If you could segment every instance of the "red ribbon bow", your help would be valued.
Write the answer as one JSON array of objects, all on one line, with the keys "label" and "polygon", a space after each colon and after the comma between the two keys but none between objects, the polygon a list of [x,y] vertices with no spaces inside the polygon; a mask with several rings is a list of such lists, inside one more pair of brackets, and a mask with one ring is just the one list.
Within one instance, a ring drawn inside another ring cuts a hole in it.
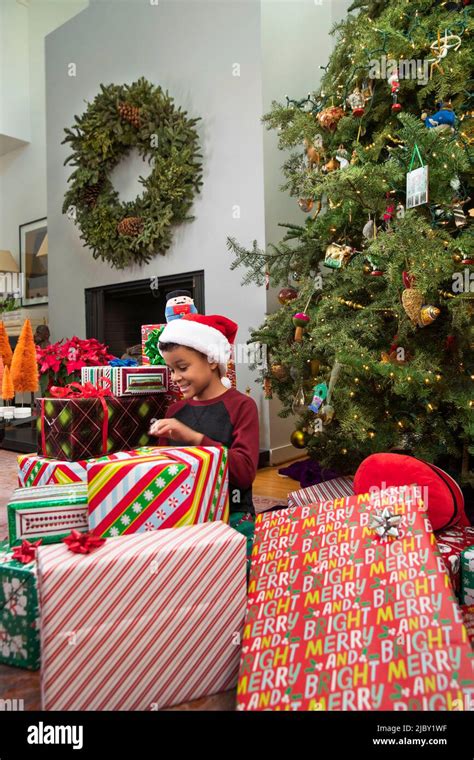
[{"label": "red ribbon bow", "polygon": [[69,550],[75,553],[88,554],[105,543],[106,539],[95,536],[91,533],[82,533],[73,529],[70,535],[63,539],[63,541],[67,546]]},{"label": "red ribbon bow", "polygon": [[32,561],[36,558],[36,554],[38,546],[42,543],[42,539],[40,539],[36,542],[32,543],[27,540],[23,540],[21,545],[14,548],[12,556],[12,559],[15,559],[24,564],[26,564]]},{"label": "red ribbon bow", "polygon": [[110,379],[106,377],[102,377],[98,379],[96,386],[90,382],[83,384],[76,382],[71,383],[65,387],[53,386],[50,389],[50,396],[56,398],[100,398],[113,396],[111,388],[112,384]]}]

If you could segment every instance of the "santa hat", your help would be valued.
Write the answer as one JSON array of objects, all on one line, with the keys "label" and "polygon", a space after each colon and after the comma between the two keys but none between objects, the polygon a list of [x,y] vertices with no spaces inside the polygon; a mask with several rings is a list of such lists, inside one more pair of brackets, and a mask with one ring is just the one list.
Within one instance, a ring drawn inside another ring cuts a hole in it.
[{"label": "santa hat", "polygon": [[231,345],[234,341],[238,328],[237,324],[224,316],[216,315],[187,314],[182,317],[167,323],[159,337],[159,343],[174,343],[194,349],[206,355],[209,362],[217,362],[222,383],[226,388],[231,388],[231,382],[226,376],[227,366],[231,353]]}]

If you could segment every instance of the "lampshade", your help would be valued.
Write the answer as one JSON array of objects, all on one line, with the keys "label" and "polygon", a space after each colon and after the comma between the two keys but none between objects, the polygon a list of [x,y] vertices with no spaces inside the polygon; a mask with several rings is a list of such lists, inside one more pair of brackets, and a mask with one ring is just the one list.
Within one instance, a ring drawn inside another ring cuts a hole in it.
[{"label": "lampshade", "polygon": [[48,254],[48,235],[46,234],[36,255],[38,257],[47,256]]},{"label": "lampshade", "polygon": [[10,250],[0,250],[0,272],[19,272],[19,268],[17,263],[14,258]]}]

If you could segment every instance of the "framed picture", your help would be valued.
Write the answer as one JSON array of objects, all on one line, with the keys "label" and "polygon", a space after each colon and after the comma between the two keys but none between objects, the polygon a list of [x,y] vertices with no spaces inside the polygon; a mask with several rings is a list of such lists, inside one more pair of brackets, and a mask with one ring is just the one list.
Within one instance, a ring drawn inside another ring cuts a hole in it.
[{"label": "framed picture", "polygon": [[20,269],[23,276],[22,306],[27,306],[48,303],[48,249],[47,218],[42,218],[19,226]]}]

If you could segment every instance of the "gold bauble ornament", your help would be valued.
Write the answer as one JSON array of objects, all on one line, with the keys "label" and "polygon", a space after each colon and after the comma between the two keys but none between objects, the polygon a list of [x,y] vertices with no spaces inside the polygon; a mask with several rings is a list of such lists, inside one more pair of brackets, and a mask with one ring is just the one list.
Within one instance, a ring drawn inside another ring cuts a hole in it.
[{"label": "gold bauble ornament", "polygon": [[284,365],[280,364],[271,364],[271,370],[272,376],[279,381],[283,381],[287,379],[288,373],[287,369]]},{"label": "gold bauble ornament", "polygon": [[291,444],[296,448],[301,449],[305,448],[307,443],[307,436],[305,432],[301,430],[295,430],[291,435],[290,440]]}]

